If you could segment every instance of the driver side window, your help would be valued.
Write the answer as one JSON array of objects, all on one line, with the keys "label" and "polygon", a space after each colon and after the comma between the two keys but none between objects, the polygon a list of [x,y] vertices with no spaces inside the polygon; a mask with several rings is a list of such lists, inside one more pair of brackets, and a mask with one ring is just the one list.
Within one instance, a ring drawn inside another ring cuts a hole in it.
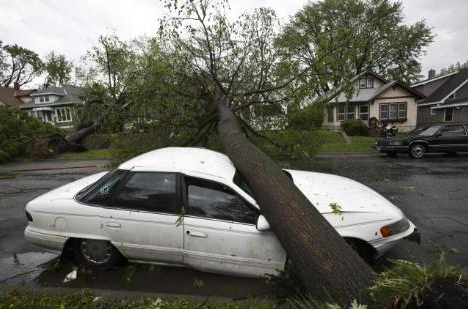
[{"label": "driver side window", "polygon": [[192,216],[209,218],[250,224],[255,224],[259,213],[254,208],[250,206],[238,195],[234,191],[227,187],[217,183],[199,179],[186,177],[187,191],[187,199],[188,205],[187,214]]}]

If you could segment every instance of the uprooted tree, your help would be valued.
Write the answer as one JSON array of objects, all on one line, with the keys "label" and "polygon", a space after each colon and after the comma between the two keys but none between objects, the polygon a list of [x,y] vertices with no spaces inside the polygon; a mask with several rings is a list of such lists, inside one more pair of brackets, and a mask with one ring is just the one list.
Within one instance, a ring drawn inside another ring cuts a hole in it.
[{"label": "uprooted tree", "polygon": [[357,299],[362,302],[367,302],[367,290],[374,278],[372,270],[351,248],[293,183],[272,160],[249,141],[245,133],[255,131],[243,114],[251,111],[257,106],[280,105],[288,101],[288,91],[282,91],[305,72],[299,71],[292,75],[278,74],[281,69],[281,54],[274,44],[277,29],[275,13],[268,9],[258,9],[249,14],[242,15],[233,23],[222,13],[228,4],[223,1],[190,1],[181,2],[171,1],[165,4],[175,15],[166,17],[162,22],[160,35],[164,50],[173,56],[169,63],[175,73],[164,81],[172,86],[180,97],[197,103],[204,115],[198,118],[198,126],[189,142],[194,143],[216,130],[226,152],[253,191],[254,196],[287,253],[301,280],[309,292],[319,298],[345,304]]}]

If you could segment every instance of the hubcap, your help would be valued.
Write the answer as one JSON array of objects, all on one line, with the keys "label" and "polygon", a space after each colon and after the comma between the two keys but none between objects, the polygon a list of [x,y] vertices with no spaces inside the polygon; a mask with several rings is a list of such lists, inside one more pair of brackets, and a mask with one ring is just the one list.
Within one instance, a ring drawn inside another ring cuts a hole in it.
[{"label": "hubcap", "polygon": [[92,240],[84,239],[86,240],[81,240],[80,245],[80,249],[83,256],[90,264],[101,265],[106,263],[110,261],[112,254],[112,248],[111,244],[107,241],[97,240]]},{"label": "hubcap", "polygon": [[417,158],[421,158],[424,154],[424,150],[423,146],[417,145],[412,148],[412,152],[413,156]]}]

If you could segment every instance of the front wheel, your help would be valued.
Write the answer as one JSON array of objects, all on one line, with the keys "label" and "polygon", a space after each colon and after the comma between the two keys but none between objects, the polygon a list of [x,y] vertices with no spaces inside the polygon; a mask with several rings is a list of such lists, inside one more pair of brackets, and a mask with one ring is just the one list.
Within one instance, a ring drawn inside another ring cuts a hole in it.
[{"label": "front wheel", "polygon": [[415,145],[411,145],[409,153],[412,158],[418,159],[422,158],[425,154],[426,153],[426,149],[424,145],[422,144],[413,144]]},{"label": "front wheel", "polygon": [[117,264],[122,258],[120,252],[108,241],[103,240],[85,239],[78,239],[75,243],[74,251],[76,260],[82,265],[97,269],[107,269]]}]

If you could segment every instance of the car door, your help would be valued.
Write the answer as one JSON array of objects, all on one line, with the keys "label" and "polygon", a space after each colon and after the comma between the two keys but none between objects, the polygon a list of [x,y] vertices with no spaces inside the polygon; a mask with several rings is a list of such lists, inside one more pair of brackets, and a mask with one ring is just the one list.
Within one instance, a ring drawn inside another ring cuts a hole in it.
[{"label": "car door", "polygon": [[123,249],[127,258],[131,260],[175,264],[182,264],[183,258],[183,227],[180,221],[180,206],[177,190],[179,176],[174,173],[167,173],[139,171],[135,169],[129,172],[115,197],[114,206],[118,208],[130,210],[130,214],[121,227]]},{"label": "car door", "polygon": [[254,207],[250,205],[230,188],[222,184],[197,178],[185,177],[185,194],[186,215],[184,219],[184,264],[205,271],[245,276],[262,276],[266,274],[275,274],[284,269],[286,255],[281,245],[272,231],[257,231],[256,222],[260,212]]},{"label": "car door", "polygon": [[94,238],[98,237],[110,240],[119,250],[123,250],[122,245],[123,241],[121,232],[130,215],[130,210],[115,208],[113,204],[114,196],[120,185],[125,178],[128,171],[122,170],[115,170],[105,175],[94,184],[82,190],[76,195],[75,200],[90,207],[85,216],[77,215],[70,218],[70,226],[76,226],[79,230],[83,231],[83,226],[87,226],[84,232],[90,235],[83,234],[83,238]]},{"label": "car door", "polygon": [[465,145],[467,141],[466,140],[466,132],[464,126],[460,124],[452,124],[448,125],[444,125],[438,132],[435,137],[434,144],[437,145],[437,149],[441,151],[457,151],[464,150]]}]

